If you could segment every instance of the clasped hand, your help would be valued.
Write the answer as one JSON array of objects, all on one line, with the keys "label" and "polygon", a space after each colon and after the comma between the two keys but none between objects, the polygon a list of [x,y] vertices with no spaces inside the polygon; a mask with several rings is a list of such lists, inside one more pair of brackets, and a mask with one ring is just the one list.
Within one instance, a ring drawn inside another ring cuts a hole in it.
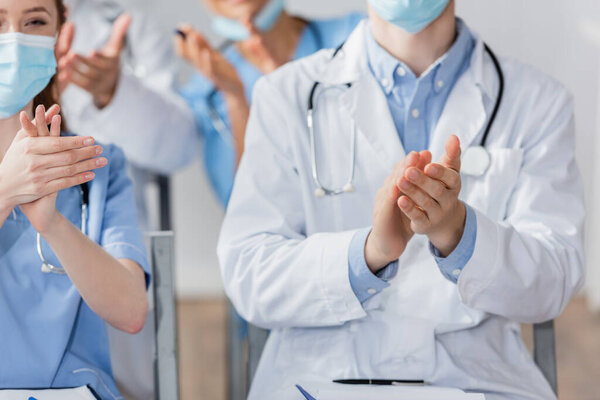
[{"label": "clasped hand", "polygon": [[[94,138],[75,136],[60,137],[61,119],[58,106],[52,106],[47,113],[42,105],[37,107],[34,121],[30,121],[25,112],[20,113],[21,130],[17,134],[0,163],[0,210],[7,211],[19,206],[37,231],[42,233],[50,227],[58,213],[55,206],[56,195],[58,191],[90,181],[94,178],[93,170],[104,167],[107,163],[107,158],[97,158],[102,152],[102,148],[94,144]],[[51,124],[49,130],[47,124]]]},{"label": "clasped hand", "polygon": [[370,270],[376,272],[394,260],[400,257],[414,233],[426,235],[443,257],[449,255],[459,243],[463,233],[466,215],[465,204],[458,198],[461,188],[460,165],[460,143],[457,137],[452,134],[446,142],[445,153],[437,163],[431,163],[432,157],[430,151],[413,152],[395,166],[394,170],[377,194],[374,209],[373,228],[367,240],[365,248],[365,257]]}]

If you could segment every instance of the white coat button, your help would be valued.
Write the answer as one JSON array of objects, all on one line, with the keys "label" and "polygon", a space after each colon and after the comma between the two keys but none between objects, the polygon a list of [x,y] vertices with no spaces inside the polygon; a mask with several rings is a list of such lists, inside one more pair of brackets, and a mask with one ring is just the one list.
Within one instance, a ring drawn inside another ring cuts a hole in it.
[{"label": "white coat button", "polygon": [[406,71],[405,68],[401,67],[400,66],[397,70],[397,74],[402,77],[406,75]]},{"label": "white coat button", "polygon": [[412,110],[411,114],[413,118],[417,118],[421,115],[420,114],[419,110],[415,108],[415,109]]},{"label": "white coat button", "polygon": [[369,288],[367,291],[368,294],[372,295],[378,292],[377,291],[377,290],[373,288]]},{"label": "white coat button", "polygon": [[455,269],[452,271],[452,275],[455,276],[456,276],[460,275],[461,271],[460,269]]},{"label": "white coat button", "polygon": [[442,80],[438,80],[437,83],[436,82],[438,88],[442,88],[444,86],[444,82]]},{"label": "white coat button", "polygon": [[388,79],[384,78],[382,78],[380,82],[383,87],[387,87],[389,84],[389,83]]}]

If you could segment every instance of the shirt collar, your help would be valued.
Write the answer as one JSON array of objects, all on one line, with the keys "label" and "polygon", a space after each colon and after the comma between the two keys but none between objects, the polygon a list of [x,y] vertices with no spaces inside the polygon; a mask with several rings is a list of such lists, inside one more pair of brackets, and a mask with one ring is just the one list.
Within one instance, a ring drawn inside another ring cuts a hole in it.
[{"label": "shirt collar", "polygon": [[[419,80],[434,77],[434,91],[439,92],[448,84],[456,80],[465,67],[466,61],[470,59],[475,42],[474,37],[467,26],[460,18],[456,18],[457,37],[450,49],[433,63],[421,76]],[[417,79],[409,67],[391,55],[377,43],[373,36],[370,25],[365,31],[366,35],[365,42],[369,68],[385,92],[389,94],[395,85],[405,79]]]}]

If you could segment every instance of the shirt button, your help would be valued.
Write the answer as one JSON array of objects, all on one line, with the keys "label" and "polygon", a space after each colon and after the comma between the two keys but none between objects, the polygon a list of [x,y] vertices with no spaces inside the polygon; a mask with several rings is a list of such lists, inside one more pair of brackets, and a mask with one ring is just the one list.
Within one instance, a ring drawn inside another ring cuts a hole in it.
[{"label": "shirt button", "polygon": [[389,83],[388,79],[384,78],[380,80],[380,82],[383,87],[387,87],[389,84]]},{"label": "shirt button", "polygon": [[397,74],[402,77],[406,75],[406,71],[403,67],[399,67],[397,70]]},{"label": "shirt button", "polygon": [[369,288],[367,291],[368,294],[372,295],[378,292],[377,291],[377,290],[373,288]]},{"label": "shirt button", "polygon": [[444,86],[444,82],[442,80],[438,80],[437,83],[436,82],[438,88],[442,88]]},{"label": "shirt button", "polygon": [[460,275],[461,271],[460,269],[455,269],[452,271],[452,275],[455,276],[456,276]]},{"label": "shirt button", "polygon": [[416,109],[413,109],[411,113],[413,118],[417,118],[421,115],[420,114],[419,110],[415,108]]}]

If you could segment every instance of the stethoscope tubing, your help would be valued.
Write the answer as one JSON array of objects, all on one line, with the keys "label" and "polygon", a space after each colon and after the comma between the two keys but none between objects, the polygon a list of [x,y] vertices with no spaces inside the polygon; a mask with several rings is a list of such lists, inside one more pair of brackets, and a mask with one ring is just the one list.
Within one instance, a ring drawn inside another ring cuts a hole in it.
[{"label": "stethoscope tubing", "polygon": [[[348,192],[348,190],[327,188],[322,185],[319,178],[316,157],[316,147],[314,133],[314,122],[313,118],[315,93],[321,82],[315,81],[309,93],[307,116],[307,126],[309,131],[311,152],[312,176],[316,188],[315,192],[319,198],[325,195],[336,195]],[[490,158],[489,153],[485,147],[492,127],[497,116],[504,94],[505,81],[503,72],[497,57],[488,45],[484,43],[484,48],[491,58],[499,79],[499,87],[495,104],[481,139],[479,145],[473,147],[480,147],[485,152],[487,159],[487,163],[489,166]],[[356,156],[355,151],[355,128],[354,125],[351,148],[351,157],[352,165],[350,169],[350,179],[344,187],[349,187],[353,188],[355,169],[355,160]],[[344,42],[333,51],[332,60],[342,49]],[[349,89],[353,83],[349,82],[345,84]],[[486,166],[481,173],[485,172]]]},{"label": "stethoscope tubing", "polygon": [[[89,202],[89,188],[87,182],[79,186],[81,197],[81,226],[80,228],[83,234],[87,236],[87,222]],[[46,258],[44,257],[43,252],[40,233],[36,233],[36,246],[38,254],[42,262],[41,270],[45,273],[53,273],[62,275],[66,274],[65,268],[57,267],[48,262]]]}]

